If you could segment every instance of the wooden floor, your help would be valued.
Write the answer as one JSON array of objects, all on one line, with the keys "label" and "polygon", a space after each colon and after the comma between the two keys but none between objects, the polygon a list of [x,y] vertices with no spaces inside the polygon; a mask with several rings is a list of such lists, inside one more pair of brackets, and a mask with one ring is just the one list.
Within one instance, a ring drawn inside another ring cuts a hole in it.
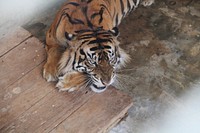
[{"label": "wooden floor", "polygon": [[45,51],[41,42],[24,29],[18,28],[17,30],[4,36],[4,37],[0,39],[0,132],[5,133],[11,132],[22,133],[42,132],[63,133],[87,133],[106,132],[119,121],[123,118],[127,111],[132,105],[132,99],[128,96],[112,87],[108,88],[104,93],[96,94],[87,89],[76,92],[69,93],[65,92],[58,92],[55,88],[55,83],[48,83],[41,77],[42,67],[46,59]]}]

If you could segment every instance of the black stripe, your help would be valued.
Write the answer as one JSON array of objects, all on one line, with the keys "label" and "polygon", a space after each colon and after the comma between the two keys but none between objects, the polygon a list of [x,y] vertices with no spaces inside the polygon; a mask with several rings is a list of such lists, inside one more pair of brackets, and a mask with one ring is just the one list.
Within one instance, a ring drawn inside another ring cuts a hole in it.
[{"label": "black stripe", "polygon": [[94,0],[88,0],[87,3],[88,4]]},{"label": "black stripe", "polygon": [[91,51],[102,50],[105,48],[101,45],[99,45],[99,46],[91,48],[90,49]]},{"label": "black stripe", "polygon": [[94,51],[104,49],[111,49],[111,47],[107,45],[104,46],[100,45],[99,46],[90,48],[91,51]]},{"label": "black stripe", "polygon": [[[61,21],[63,16],[65,16],[65,12],[70,9],[68,8],[68,6],[66,9],[65,7],[62,11],[62,13],[61,17],[60,17],[55,29],[57,30],[58,27]],[[71,3],[67,3],[66,6],[69,4],[76,6],[79,6],[79,4],[74,2],[69,2]]]},{"label": "black stripe", "polygon": [[92,60],[92,56],[91,55],[87,53],[87,57],[88,55]]},{"label": "black stripe", "polygon": [[72,64],[73,68],[73,70],[75,70],[74,66],[76,62],[76,53],[75,51],[74,59]]},{"label": "black stripe", "polygon": [[85,65],[89,68],[90,67],[86,61]]},{"label": "black stripe", "polygon": [[57,30],[58,27],[61,21],[63,16],[64,16],[64,12],[70,8],[67,8],[62,11],[63,12],[61,16],[62,17],[60,17],[55,29]]},{"label": "black stripe", "polygon": [[90,51],[94,51],[103,49],[103,47],[101,47],[97,46],[97,47],[90,48]]},{"label": "black stripe", "polygon": [[81,24],[83,24],[85,23],[81,20],[76,18],[73,19]]},{"label": "black stripe", "polygon": [[80,30],[74,31],[77,33],[82,33],[87,32],[91,32],[91,29],[82,29],[84,30]]},{"label": "black stripe", "polygon": [[98,15],[99,15],[99,13],[95,13],[93,14],[92,14],[90,18],[93,19]]},{"label": "black stripe", "polygon": [[133,6],[132,4],[133,7],[131,8],[130,12],[136,9],[135,8],[135,7],[136,6],[137,6],[136,4],[137,4],[137,0],[136,1],[134,0],[133,1],[134,4],[135,6]]},{"label": "black stripe", "polygon": [[86,40],[82,42],[81,46],[84,44],[90,40]]},{"label": "black stripe", "polygon": [[82,50],[84,49],[80,49],[80,53],[81,55],[85,55],[84,51]]},{"label": "black stripe", "polygon": [[110,42],[112,43],[113,42],[109,39],[102,39],[98,38],[95,40],[93,40],[88,43],[89,44],[99,43]]},{"label": "black stripe", "polygon": [[107,8],[108,7],[103,4],[100,4],[101,7],[105,7],[103,8],[106,9],[110,16],[111,16],[110,10]]},{"label": "black stripe", "polygon": [[118,14],[117,12],[115,20],[116,24],[115,26],[117,27],[118,25],[118,21],[119,17],[118,19]]},{"label": "black stripe", "polygon": [[103,15],[102,17],[104,10],[103,6],[98,13],[96,13],[92,14],[90,18],[93,19],[98,15],[100,16],[99,23],[100,24],[103,20]]},{"label": "black stripe", "polygon": [[72,19],[68,13],[65,13],[65,15],[66,15],[68,19],[71,24],[83,24],[84,26],[84,22],[81,20],[74,18],[76,19]]},{"label": "black stripe", "polygon": [[87,14],[88,7],[86,7],[88,6],[84,7],[83,6],[82,11],[85,16],[87,21],[87,25],[91,28],[93,29],[93,25],[90,21]]},{"label": "black stripe", "polygon": [[82,59],[80,55],[79,57],[78,64],[83,63],[81,62],[85,61],[85,58]]},{"label": "black stripe", "polygon": [[98,37],[96,36],[102,35],[104,37],[109,38],[107,37],[112,37],[112,35],[108,32],[107,31],[103,32],[96,33],[94,30],[93,33],[88,34],[84,34],[79,37],[79,39],[89,39],[93,37]]},{"label": "black stripe", "polygon": [[117,47],[115,45],[114,52],[113,54],[112,52],[112,57],[115,52],[115,55],[117,55]]},{"label": "black stripe", "polygon": [[75,2],[70,2],[65,5],[68,5],[78,6],[81,5]]},{"label": "black stripe", "polygon": [[100,15],[99,24],[103,21],[103,15],[102,17],[104,10],[103,6],[99,12]]},{"label": "black stripe", "polygon": [[94,78],[91,78],[95,81],[98,82],[98,79],[96,79],[96,74],[93,74]]},{"label": "black stripe", "polygon": [[107,49],[111,49],[111,46],[105,45],[104,44],[104,48]]}]

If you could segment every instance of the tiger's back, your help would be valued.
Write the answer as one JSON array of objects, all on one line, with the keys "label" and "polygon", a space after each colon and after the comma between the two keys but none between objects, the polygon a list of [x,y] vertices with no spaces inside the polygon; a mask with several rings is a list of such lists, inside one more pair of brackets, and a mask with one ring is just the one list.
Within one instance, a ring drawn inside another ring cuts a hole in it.
[{"label": "tiger's back", "polygon": [[46,39],[48,42],[49,38],[52,42],[51,37],[52,37],[57,40],[64,45],[66,45],[66,42],[69,42],[70,38],[68,35],[76,35],[79,31],[87,29],[93,29],[101,27],[106,30],[111,30],[119,25],[121,21],[126,15],[128,13],[132,10],[136,8],[138,5],[140,0],[71,0],[65,4],[61,9],[56,16],[55,20],[51,26],[51,27],[47,33],[48,34]]}]

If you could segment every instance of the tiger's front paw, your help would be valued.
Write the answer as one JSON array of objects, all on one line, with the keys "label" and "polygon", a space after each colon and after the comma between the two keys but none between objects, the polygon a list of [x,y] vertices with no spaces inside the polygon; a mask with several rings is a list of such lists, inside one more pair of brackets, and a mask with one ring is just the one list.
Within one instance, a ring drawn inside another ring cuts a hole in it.
[{"label": "tiger's front paw", "polygon": [[153,4],[155,0],[142,0],[141,4],[146,7],[147,6],[149,6]]},{"label": "tiger's front paw", "polygon": [[71,92],[77,90],[77,87],[71,85],[65,81],[64,77],[59,77],[59,80],[57,84],[56,85],[56,89],[57,87],[59,91],[66,91]]},{"label": "tiger's front paw", "polygon": [[46,82],[57,81],[58,80],[57,75],[57,71],[56,67],[54,67],[46,63],[43,68],[43,78],[44,78],[48,81]]},{"label": "tiger's front paw", "polygon": [[56,83],[56,87],[60,90],[58,91],[66,91],[71,92],[77,90],[78,90],[87,86],[87,80],[89,79],[85,78],[88,76],[85,76],[85,74],[74,71],[72,71],[67,73],[61,77],[59,77],[59,80],[57,84]]}]

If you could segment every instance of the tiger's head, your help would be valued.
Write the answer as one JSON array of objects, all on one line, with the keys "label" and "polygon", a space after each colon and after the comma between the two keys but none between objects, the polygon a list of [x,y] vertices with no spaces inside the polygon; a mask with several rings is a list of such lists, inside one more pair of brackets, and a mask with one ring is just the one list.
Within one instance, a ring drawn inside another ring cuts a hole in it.
[{"label": "tiger's head", "polygon": [[115,76],[115,71],[122,66],[124,66],[127,61],[129,60],[129,56],[119,47],[119,43],[117,40],[117,33],[116,28],[115,30],[109,31],[102,30],[92,31],[84,31],[78,34],[76,40],[78,40],[80,45],[79,44],[76,48],[76,52],[74,55],[74,59],[72,65],[74,70],[87,74],[91,81],[90,88],[95,92],[103,92],[109,85],[113,83]]}]

